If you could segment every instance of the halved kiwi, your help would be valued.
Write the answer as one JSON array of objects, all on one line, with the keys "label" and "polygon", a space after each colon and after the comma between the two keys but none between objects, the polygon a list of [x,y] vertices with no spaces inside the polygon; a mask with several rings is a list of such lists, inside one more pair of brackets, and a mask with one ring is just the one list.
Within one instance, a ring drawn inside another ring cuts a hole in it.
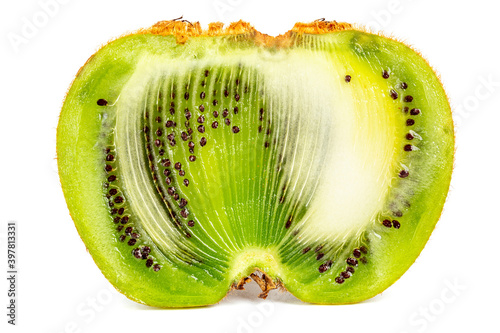
[{"label": "halved kiwi", "polygon": [[441,213],[450,183],[454,149],[454,132],[449,103],[440,82],[426,61],[410,48],[394,40],[354,29],[350,24],[321,21],[296,25],[290,32],[275,38],[263,35],[242,21],[224,28],[218,22],[203,31],[198,23],[167,21],[113,41],[93,55],[78,74],[67,95],[60,117],[57,142],[59,172],[66,201],[79,233],[99,268],[116,288],[134,301],[161,307],[188,307],[217,303],[232,288],[240,289],[250,276],[262,286],[262,297],[279,285],[303,301],[326,304],[359,302],[378,294],[400,277],[416,259],[429,237]]}]

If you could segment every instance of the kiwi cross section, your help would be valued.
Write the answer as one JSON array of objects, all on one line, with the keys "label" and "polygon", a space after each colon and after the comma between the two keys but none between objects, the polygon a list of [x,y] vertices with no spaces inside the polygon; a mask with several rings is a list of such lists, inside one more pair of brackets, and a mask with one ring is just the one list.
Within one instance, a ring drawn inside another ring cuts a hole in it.
[{"label": "kiwi cross section", "polygon": [[58,129],[58,157],[62,186],[77,229],[99,267],[116,288],[135,301],[161,307],[198,306],[219,302],[231,288],[242,289],[249,276],[261,285],[264,299],[270,290],[279,286],[305,301],[328,304],[357,302],[378,294],[401,276],[418,256],[439,217],[448,190],[453,160],[453,126],[448,102],[439,80],[423,58],[402,43],[353,29],[350,25],[318,21],[295,29],[280,38],[265,37],[243,21],[211,35],[196,33],[187,39],[178,29],[192,29],[183,22],[168,21],[153,29],[117,39],[98,51],[80,71],[66,98]]}]

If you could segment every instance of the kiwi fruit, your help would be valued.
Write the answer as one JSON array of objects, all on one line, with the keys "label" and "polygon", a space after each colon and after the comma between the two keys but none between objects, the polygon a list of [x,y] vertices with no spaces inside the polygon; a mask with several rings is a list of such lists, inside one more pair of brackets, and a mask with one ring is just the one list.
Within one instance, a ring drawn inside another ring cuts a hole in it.
[{"label": "kiwi fruit", "polygon": [[272,289],[283,288],[305,302],[328,304],[354,303],[373,297],[394,283],[413,263],[425,245],[441,213],[450,184],[454,151],[454,131],[450,106],[441,83],[429,64],[415,51],[400,42],[342,23],[323,21],[296,24],[292,30],[277,37],[266,36],[241,20],[224,28],[222,23],[211,23],[204,31],[197,22],[165,21],[110,42],[93,55],[79,71],[66,96],[57,130],[58,166],[63,192],[78,232],[102,273],[118,290],[134,301],[158,307],[191,307],[217,303],[232,289],[242,289],[251,278],[259,284],[264,299]]}]

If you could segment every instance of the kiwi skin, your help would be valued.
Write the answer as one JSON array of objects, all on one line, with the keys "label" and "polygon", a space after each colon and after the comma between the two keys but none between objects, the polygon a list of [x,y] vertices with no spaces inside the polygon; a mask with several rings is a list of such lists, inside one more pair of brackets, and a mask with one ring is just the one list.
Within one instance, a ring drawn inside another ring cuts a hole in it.
[{"label": "kiwi skin", "polygon": [[[161,40],[151,52],[161,53],[164,47],[174,48],[197,36],[211,36],[238,35],[248,31],[249,25],[242,22],[233,24],[224,30],[220,24],[211,24],[206,32],[201,30],[196,22],[193,26],[180,22],[163,23],[111,42],[92,57],[79,72],[66,98],[58,128],[57,144],[61,182],[68,206],[78,231],[96,263],[109,281],[121,292],[134,301],[160,307],[190,307],[216,303],[227,294],[228,284],[208,279],[201,283],[194,280],[190,272],[166,266],[157,274],[152,274],[150,269],[142,265],[132,266],[120,259],[117,252],[130,253],[130,247],[118,242],[110,244],[109,228],[104,224],[93,223],[89,221],[109,221],[108,208],[100,196],[94,194],[102,192],[102,181],[100,173],[88,171],[103,169],[96,159],[95,140],[100,135],[102,123],[98,117],[83,116],[82,111],[99,108],[89,104],[101,99],[103,90],[107,92],[107,100],[114,101],[119,97],[118,92],[109,89],[111,77],[114,85],[119,85],[134,73],[134,59],[140,57],[141,47],[152,47],[148,40],[154,35]],[[423,202],[427,205],[412,206],[417,232],[413,235],[397,233],[385,234],[383,243],[371,242],[370,253],[378,256],[367,263],[366,268],[357,270],[356,277],[349,280],[349,289],[345,283],[341,288],[331,289],[332,281],[324,278],[305,285],[294,279],[286,279],[284,286],[300,299],[311,303],[355,303],[374,296],[384,290],[398,279],[412,264],[426,243],[441,213],[449,186],[451,176],[454,144],[453,129],[448,102],[441,100],[442,104],[435,107],[446,111],[429,120],[435,121],[445,141],[441,160],[432,162],[435,176],[430,179],[428,186],[436,190],[431,194],[423,192],[414,197],[414,202]],[[291,31],[295,33],[316,34],[337,31],[353,35],[348,39],[356,41],[363,48],[353,47],[354,53],[364,57],[376,56],[380,59],[392,59],[395,54],[404,53],[404,62],[423,67],[429,67],[419,55],[406,49],[404,45],[355,30],[349,24],[318,23],[298,25]],[[231,282],[236,282],[251,274],[255,268],[260,268],[282,285],[280,276],[294,276],[293,269],[284,268],[276,269],[270,263],[255,261],[255,267],[250,267]],[[255,40],[264,45],[286,47],[290,42],[291,32],[274,39],[252,31]],[[425,77],[414,77],[426,82],[427,91],[433,91],[445,96],[442,85],[432,72],[424,72]],[[382,271],[377,269],[377,258],[384,262]]]}]

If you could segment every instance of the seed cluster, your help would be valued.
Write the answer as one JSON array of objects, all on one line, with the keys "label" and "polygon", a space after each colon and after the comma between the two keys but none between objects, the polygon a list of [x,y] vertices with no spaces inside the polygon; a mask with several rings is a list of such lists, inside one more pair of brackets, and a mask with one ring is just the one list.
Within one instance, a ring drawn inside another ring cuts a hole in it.
[{"label": "seed cluster", "polygon": [[[113,223],[117,225],[116,229],[120,234],[118,238],[120,242],[126,242],[130,246],[136,245],[140,238],[140,234],[135,230],[129,214],[127,214],[126,207],[126,200],[118,185],[119,181],[116,168],[116,152],[113,145],[109,145],[104,152],[104,156],[105,163],[104,170],[106,174],[106,180],[103,184],[103,187],[106,192],[105,195],[108,201],[108,205],[110,208],[110,212],[113,218]],[[146,259],[152,262],[149,267],[153,265],[153,259],[149,258],[150,252],[150,248],[145,245],[139,248],[135,248],[131,253],[137,258]],[[155,264],[153,269],[156,272],[162,268],[159,264]]]}]

